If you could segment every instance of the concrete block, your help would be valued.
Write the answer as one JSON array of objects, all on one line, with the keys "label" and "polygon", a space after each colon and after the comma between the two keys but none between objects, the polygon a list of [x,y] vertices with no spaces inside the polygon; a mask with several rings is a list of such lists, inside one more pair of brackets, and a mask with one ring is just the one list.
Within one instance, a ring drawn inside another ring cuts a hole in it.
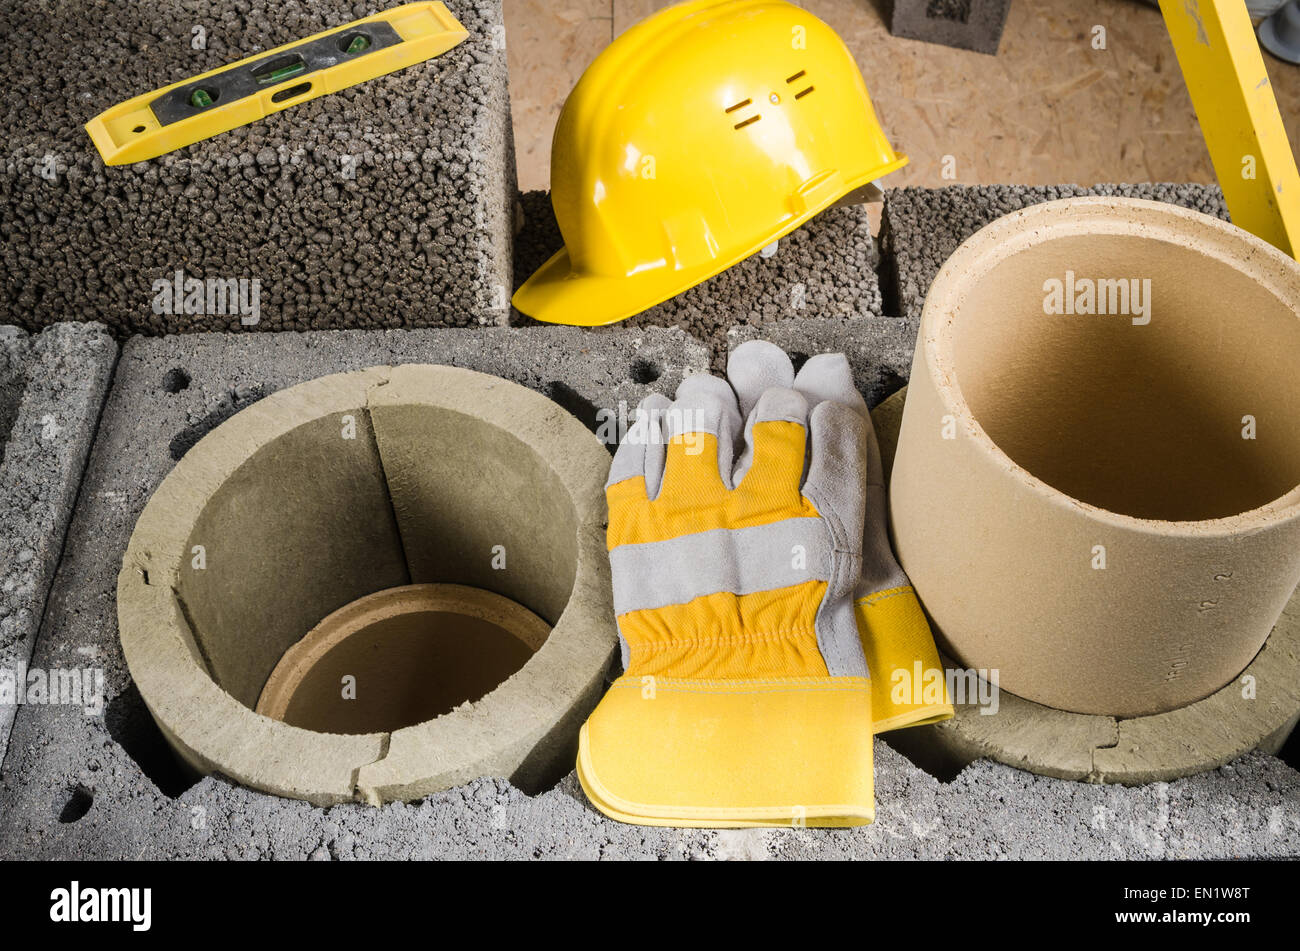
[{"label": "concrete block", "polygon": [[[64,324],[30,337],[14,327],[0,327],[0,694],[16,686],[31,655],[78,492],[78,487],[117,357],[117,346],[99,324]],[[0,699],[0,756],[2,760],[17,706]]]},{"label": "concrete block", "polygon": [[[378,364],[445,363],[504,377],[559,400],[593,430],[611,413],[634,407],[653,385],[674,388],[685,371],[705,368],[706,350],[679,332],[657,328],[586,331],[564,328],[488,328],[379,332],[361,331],[260,334],[203,334],[129,340],[124,347],[56,585],[51,595],[35,664],[58,668],[94,668],[103,672],[108,708],[103,716],[88,715],[78,706],[31,705],[20,708],[17,738],[0,774],[0,855],[26,854],[39,839],[51,842],[49,854],[136,854],[207,854],[189,840],[188,819],[175,826],[166,818],[177,805],[169,798],[191,783],[177,768],[129,676],[117,641],[116,573],[141,510],[161,480],[200,437],[238,409],[287,386],[324,375]],[[58,821],[60,814],[75,815],[89,799],[91,823]],[[297,806],[275,797],[263,797],[274,815]],[[100,841],[108,825],[117,831]]]},{"label": "concrete block", "polygon": [[964,240],[995,219],[1030,205],[1057,199],[1093,194],[1164,201],[1227,220],[1228,216],[1219,186],[1184,184],[1150,184],[1128,185],[1104,184],[1086,188],[1075,185],[1035,186],[1012,185],[952,186],[936,189],[911,187],[887,191],[880,237],[881,250],[885,257],[886,283],[897,292],[898,315],[919,320],[926,293],[938,270]]},{"label": "concrete block", "polygon": [[890,31],[893,35],[993,55],[997,53],[1010,5],[1011,0],[894,0],[890,23]]},{"label": "concrete block", "polygon": [[809,357],[820,353],[844,352],[849,360],[855,380],[869,407],[874,407],[904,385],[909,377],[917,330],[914,322],[892,317],[870,315],[852,319],[820,318],[812,317],[773,321],[760,327],[742,326],[729,331],[727,339],[729,351],[750,339],[764,339],[776,344],[789,353],[797,369]]},{"label": "concrete block", "polygon": [[[150,161],[106,168],[82,127],[87,120],[120,101],[374,12],[341,0],[305,4],[250,0],[236,6],[204,0],[53,2],[35,10],[20,0],[0,0],[8,38],[0,55],[0,110],[12,117],[0,179],[0,320],[32,328],[72,313],[103,321],[118,335],[220,330],[464,326],[506,323],[516,180],[499,0],[451,0],[449,7],[470,33],[468,40],[440,57],[323,97]],[[182,280],[214,282],[198,310],[163,306],[179,271]],[[242,308],[216,295],[216,281],[238,282]]]},{"label": "concrete block", "polygon": [[[884,314],[884,303],[876,270],[880,259],[872,237],[867,207],[860,204],[831,208],[779,241],[774,255],[757,254],[703,283],[622,323],[625,327],[677,326],[710,345],[719,361],[726,352],[727,328],[765,326],[773,320],[808,316],[852,318]],[[521,197],[522,229],[516,240],[515,288],[564,245],[546,192],[530,192]],[[515,312],[515,323],[532,324],[533,320]]]}]

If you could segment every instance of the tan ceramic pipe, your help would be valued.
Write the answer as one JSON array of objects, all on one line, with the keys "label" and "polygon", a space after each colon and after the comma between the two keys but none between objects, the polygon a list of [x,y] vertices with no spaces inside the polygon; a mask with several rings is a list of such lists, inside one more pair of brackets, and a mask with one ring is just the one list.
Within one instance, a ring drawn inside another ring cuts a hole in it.
[{"label": "tan ceramic pipe", "polygon": [[1126,717],[1171,710],[1208,696],[1237,677],[1261,648],[1300,577],[1300,265],[1260,240],[1216,219],[1160,203],[1097,197],[1041,204],[998,220],[964,243],[940,271],[926,300],[891,480],[891,516],[898,552],[949,654],[963,665],[995,670],[1003,690],[1066,711]]}]

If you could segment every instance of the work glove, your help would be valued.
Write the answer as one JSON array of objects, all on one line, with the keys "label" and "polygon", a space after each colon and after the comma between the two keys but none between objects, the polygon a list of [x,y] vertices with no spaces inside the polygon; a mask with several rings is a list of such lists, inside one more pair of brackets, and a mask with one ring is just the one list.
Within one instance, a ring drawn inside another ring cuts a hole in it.
[{"label": "work glove", "polygon": [[794,386],[812,405],[828,401],[850,408],[864,421],[866,440],[864,467],[865,489],[861,577],[855,589],[853,601],[861,643],[872,686],[872,713],[875,733],[936,722],[954,715],[943,670],[928,622],[909,581],[895,557],[888,539],[886,492],[881,459],[868,408],[852,378],[851,368],[842,354],[829,354],[810,358],[797,376],[785,352],[770,343],[756,341],[737,348],[728,367],[728,379],[746,415],[767,389]]},{"label": "work glove", "polygon": [[728,367],[730,382],[704,374],[684,380],[673,403],[656,394],[640,404],[636,422],[615,456],[607,485],[608,535],[616,609],[625,669],[581,730],[578,773],[586,793],[601,812],[625,822],[680,826],[861,825],[873,819],[871,688],[852,597],[860,584],[869,423],[864,412],[843,399],[854,389],[843,355],[814,356],[795,377],[788,357],[772,344],[753,342],[737,348]]}]

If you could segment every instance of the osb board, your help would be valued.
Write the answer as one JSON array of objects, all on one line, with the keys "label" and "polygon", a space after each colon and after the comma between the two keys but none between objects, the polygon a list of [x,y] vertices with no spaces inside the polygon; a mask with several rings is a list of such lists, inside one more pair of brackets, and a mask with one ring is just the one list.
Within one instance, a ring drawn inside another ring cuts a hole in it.
[{"label": "osb board", "polygon": [[[911,155],[913,164],[889,177],[889,186],[1008,182],[1034,184],[1151,181],[1213,182],[1213,172],[1159,10],[1135,0],[1104,0],[1082,5],[1066,0],[1013,0],[999,55],[995,57],[889,36],[883,15],[890,0],[806,0],[802,5],[840,32],[861,66],[882,122],[897,147]],[[563,99],[589,61],[624,29],[667,3],[663,0],[566,0],[558,9],[533,0],[505,0],[521,189],[547,188],[551,132]],[[1300,70],[1264,55],[1292,143],[1300,142]],[[1092,48],[1096,26],[1106,29],[1106,50]],[[944,156],[952,156],[952,178],[944,178]]]},{"label": "osb board", "polygon": [[612,0],[562,0],[555,4],[539,0],[504,0],[511,105],[521,192],[549,188],[549,167],[552,133],[563,102],[590,61],[611,41]]}]

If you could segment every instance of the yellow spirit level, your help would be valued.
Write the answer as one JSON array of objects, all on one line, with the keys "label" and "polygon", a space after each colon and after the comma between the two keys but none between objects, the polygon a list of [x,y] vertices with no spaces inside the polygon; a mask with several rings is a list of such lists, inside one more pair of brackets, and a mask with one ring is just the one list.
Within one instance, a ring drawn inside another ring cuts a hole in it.
[{"label": "yellow spirit level", "polygon": [[121,165],[150,159],[252,122],[270,114],[438,56],[461,43],[469,34],[442,2],[414,2],[367,17],[122,102],[93,118],[84,126],[107,165]]}]

